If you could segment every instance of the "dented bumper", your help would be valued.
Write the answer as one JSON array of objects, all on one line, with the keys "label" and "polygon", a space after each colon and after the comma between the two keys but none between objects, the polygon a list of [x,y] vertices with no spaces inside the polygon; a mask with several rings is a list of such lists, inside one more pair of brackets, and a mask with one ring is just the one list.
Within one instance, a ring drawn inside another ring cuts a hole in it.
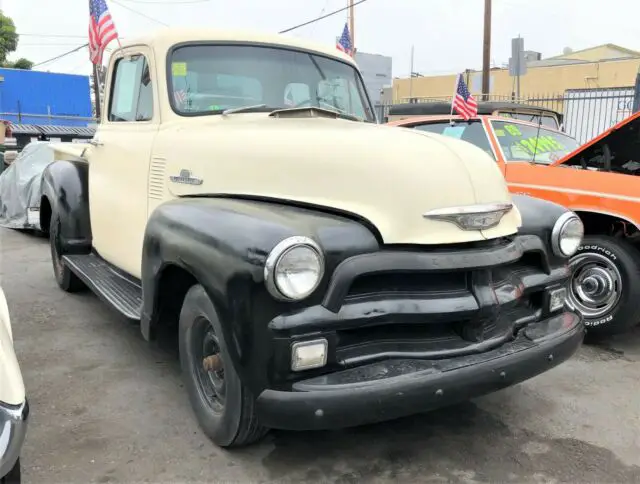
[{"label": "dented bumper", "polygon": [[490,351],[445,359],[389,359],[295,382],[290,391],[266,389],[257,397],[257,410],[261,423],[267,427],[294,430],[341,428],[392,419],[449,405],[508,387],[543,373],[571,357],[581,344],[584,336],[584,326],[579,316],[570,312],[564,312],[521,329],[514,339]]}]

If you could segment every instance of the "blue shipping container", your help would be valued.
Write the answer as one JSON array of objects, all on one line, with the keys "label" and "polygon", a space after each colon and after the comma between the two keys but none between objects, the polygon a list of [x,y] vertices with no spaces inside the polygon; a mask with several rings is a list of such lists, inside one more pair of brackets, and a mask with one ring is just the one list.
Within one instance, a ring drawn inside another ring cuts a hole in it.
[{"label": "blue shipping container", "polygon": [[[3,79],[0,84],[0,119],[5,119],[17,124],[87,126],[92,115],[92,109],[89,76],[13,69],[0,68],[0,75]],[[88,119],[73,119],[73,117],[84,118]],[[65,116],[60,118],[55,116]]]}]

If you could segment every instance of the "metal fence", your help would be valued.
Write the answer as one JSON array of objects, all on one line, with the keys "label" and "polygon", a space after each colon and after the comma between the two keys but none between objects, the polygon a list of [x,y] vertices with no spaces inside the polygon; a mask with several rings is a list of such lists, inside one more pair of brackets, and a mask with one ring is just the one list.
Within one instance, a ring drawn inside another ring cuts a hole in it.
[{"label": "metal fence", "polygon": [[[633,110],[635,91],[634,86],[629,87],[582,89],[570,89],[558,94],[532,94],[516,100],[513,96],[490,95],[486,97],[488,101],[510,101],[542,107],[554,110],[563,115],[563,130],[577,139],[580,143],[584,143],[595,137],[632,114]],[[451,97],[424,97],[411,99],[411,102],[451,102]],[[387,117],[390,104],[379,104],[377,108],[378,118],[382,121]],[[409,102],[408,98],[400,102]]]}]

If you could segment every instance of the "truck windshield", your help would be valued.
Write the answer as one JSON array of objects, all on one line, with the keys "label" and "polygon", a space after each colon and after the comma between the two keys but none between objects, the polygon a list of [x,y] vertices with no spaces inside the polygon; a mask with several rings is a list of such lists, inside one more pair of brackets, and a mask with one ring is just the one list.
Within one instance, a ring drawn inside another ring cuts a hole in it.
[{"label": "truck windshield", "polygon": [[176,48],[170,56],[169,81],[172,108],[180,115],[192,115],[221,114],[224,110],[248,106],[256,106],[256,110],[270,110],[297,107],[322,107],[360,118],[365,121],[375,122],[375,116],[360,75],[354,67],[338,60],[310,53],[274,47],[235,45],[192,45]]},{"label": "truck windshield", "polygon": [[578,140],[562,133],[536,126],[506,121],[497,121],[493,120],[492,126],[506,161],[520,161],[547,164],[553,163],[579,147]]}]

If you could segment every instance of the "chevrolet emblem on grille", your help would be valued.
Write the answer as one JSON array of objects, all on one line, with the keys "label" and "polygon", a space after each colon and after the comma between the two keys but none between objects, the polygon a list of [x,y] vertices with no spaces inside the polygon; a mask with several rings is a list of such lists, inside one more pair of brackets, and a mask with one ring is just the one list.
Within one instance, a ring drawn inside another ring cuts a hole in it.
[{"label": "chevrolet emblem on grille", "polygon": [[513,203],[499,203],[450,207],[431,210],[423,214],[424,218],[435,220],[439,220],[452,223],[464,230],[485,230],[497,226],[500,222],[503,216],[513,208]]}]

